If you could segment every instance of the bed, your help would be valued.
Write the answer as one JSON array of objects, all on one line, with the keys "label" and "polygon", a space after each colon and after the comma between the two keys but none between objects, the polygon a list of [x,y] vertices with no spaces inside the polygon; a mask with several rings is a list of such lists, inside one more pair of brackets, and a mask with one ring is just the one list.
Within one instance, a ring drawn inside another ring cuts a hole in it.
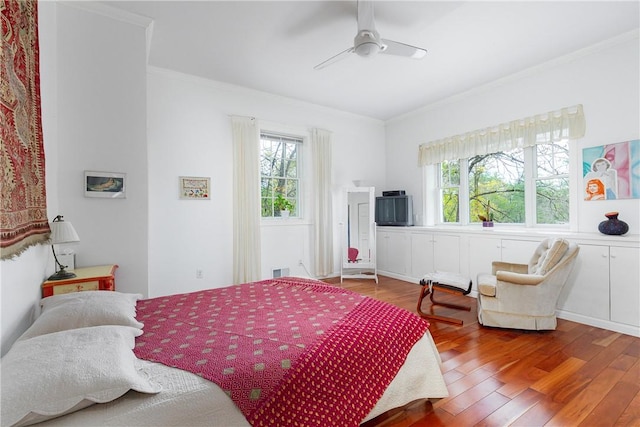
[{"label": "bed", "polygon": [[60,295],[42,299],[42,313],[2,359],[2,425],[83,426],[201,426],[322,425],[354,426],[420,398],[441,398],[449,396],[440,369],[440,358],[425,321],[411,312],[313,279],[283,278],[142,300],[141,295],[99,291]]}]

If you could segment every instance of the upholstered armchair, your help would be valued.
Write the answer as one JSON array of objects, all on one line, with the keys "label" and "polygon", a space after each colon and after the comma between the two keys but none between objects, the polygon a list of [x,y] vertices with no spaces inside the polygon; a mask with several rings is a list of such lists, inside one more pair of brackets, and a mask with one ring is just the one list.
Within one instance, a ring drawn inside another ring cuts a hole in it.
[{"label": "upholstered armchair", "polygon": [[518,264],[495,261],[492,264],[492,274],[480,273],[477,278],[478,294],[478,319],[480,324],[487,326],[533,330],[552,330],[556,328],[556,305],[562,289],[566,282],[579,252],[578,245],[561,238],[547,238],[539,245],[528,264]]}]

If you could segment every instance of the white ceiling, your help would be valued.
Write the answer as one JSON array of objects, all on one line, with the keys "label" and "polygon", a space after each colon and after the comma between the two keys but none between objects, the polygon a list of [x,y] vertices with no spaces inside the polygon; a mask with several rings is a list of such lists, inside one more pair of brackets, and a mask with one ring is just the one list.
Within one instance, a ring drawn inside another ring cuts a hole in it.
[{"label": "white ceiling", "polygon": [[367,59],[353,55],[322,70],[313,70],[315,65],[352,46],[356,30],[356,0],[347,2],[338,1],[106,1],[107,5],[152,18],[154,23],[148,64],[215,80],[288,97],[383,120],[388,119],[567,54],[639,28],[640,1],[507,1],[497,2],[475,1],[465,2],[443,1],[375,1],[376,26],[381,37],[425,48],[429,51],[422,60],[382,55]]}]

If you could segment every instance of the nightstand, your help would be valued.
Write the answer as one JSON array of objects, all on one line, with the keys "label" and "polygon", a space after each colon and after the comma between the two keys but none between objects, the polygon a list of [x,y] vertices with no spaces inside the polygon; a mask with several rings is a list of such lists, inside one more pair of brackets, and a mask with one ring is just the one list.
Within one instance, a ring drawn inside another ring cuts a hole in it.
[{"label": "nightstand", "polygon": [[77,276],[73,278],[60,280],[48,280],[43,283],[42,288],[42,292],[43,298],[54,295],[76,292],[98,290],[115,291],[115,271],[119,265],[104,265],[89,267],[77,268],[73,271]]}]

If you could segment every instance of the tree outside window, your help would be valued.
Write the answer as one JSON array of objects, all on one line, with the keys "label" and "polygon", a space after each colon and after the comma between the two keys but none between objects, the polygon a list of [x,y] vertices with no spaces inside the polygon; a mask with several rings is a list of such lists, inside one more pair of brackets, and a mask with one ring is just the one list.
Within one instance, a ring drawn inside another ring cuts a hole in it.
[{"label": "tree outside window", "polygon": [[291,205],[290,216],[299,216],[299,146],[302,142],[301,138],[275,134],[261,133],[260,140],[261,207],[261,217],[267,218],[280,216],[280,210],[273,206],[279,195],[285,198]]},{"label": "tree outside window", "polygon": [[[501,223],[518,224],[567,224],[569,219],[569,153],[567,140],[504,152],[498,152],[455,161],[443,162],[439,165],[442,223],[479,223],[485,218]],[[461,212],[460,194],[468,194],[468,212]],[[535,218],[526,218],[526,204],[535,205]],[[535,189],[528,195],[527,188]],[[466,222],[459,219],[467,218]]]}]

